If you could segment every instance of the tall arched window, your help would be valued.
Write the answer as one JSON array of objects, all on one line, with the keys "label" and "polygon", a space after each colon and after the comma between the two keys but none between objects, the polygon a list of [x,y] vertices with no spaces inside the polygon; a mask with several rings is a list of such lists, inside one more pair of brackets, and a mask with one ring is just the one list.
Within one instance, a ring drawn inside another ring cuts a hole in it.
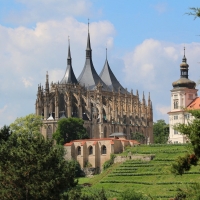
[{"label": "tall arched window", "polygon": [[47,131],[47,138],[50,139],[52,138],[52,127],[50,126],[48,126]]},{"label": "tall arched window", "polygon": [[86,130],[87,130],[88,137],[90,137],[90,127],[88,126]]},{"label": "tall arched window", "polygon": [[126,134],[126,128],[123,128],[123,133]]},{"label": "tall arched window", "polygon": [[106,146],[104,144],[102,147],[102,154],[106,154],[107,152]]},{"label": "tall arched window", "polygon": [[77,155],[81,155],[81,147],[79,145],[77,148]]},{"label": "tall arched window", "polygon": [[93,153],[93,147],[91,146],[89,146],[89,155],[92,155]]},{"label": "tall arched window", "polygon": [[105,125],[104,130],[104,138],[108,137],[107,136],[107,127]]}]

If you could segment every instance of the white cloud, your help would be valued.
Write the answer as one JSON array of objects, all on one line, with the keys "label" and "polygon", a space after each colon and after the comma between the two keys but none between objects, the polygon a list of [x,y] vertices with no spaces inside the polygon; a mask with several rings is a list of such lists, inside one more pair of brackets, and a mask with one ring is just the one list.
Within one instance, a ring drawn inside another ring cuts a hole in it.
[{"label": "white cloud", "polygon": [[7,17],[7,21],[17,24],[25,24],[34,23],[40,21],[45,21],[53,19],[56,20],[60,20],[70,16],[85,16],[86,18],[90,17],[92,13],[91,9],[92,5],[91,1],[87,0],[27,0],[15,0],[20,3],[25,9],[21,10],[21,8],[18,12],[18,10],[10,12],[8,16]]},{"label": "white cloud", "polygon": [[[62,20],[51,20],[44,22],[38,22],[35,28],[33,29],[22,26],[15,28],[8,28],[0,25],[0,39],[1,43],[0,48],[1,71],[0,76],[0,91],[3,96],[1,99],[2,104],[8,104],[8,106],[4,117],[1,117],[1,124],[7,124],[12,122],[11,120],[24,115],[34,112],[34,106],[37,90],[37,85],[40,84],[44,85],[47,70],[49,73],[49,82],[58,82],[63,78],[66,68],[66,64],[68,44],[68,36],[70,36],[70,42],[72,58],[72,64],[77,78],[84,66],[85,58],[85,50],[87,42],[87,37],[88,27],[87,23],[82,23],[71,17],[68,17]],[[108,21],[100,21],[90,24],[91,45],[93,50],[94,64],[96,69],[103,67],[102,57],[105,57],[106,42],[110,48],[112,48],[115,31],[114,26]],[[11,118],[8,116],[14,116]]]},{"label": "white cloud", "polygon": [[4,107],[0,109],[0,115],[2,115],[6,110],[8,106],[6,104]]},{"label": "white cloud", "polygon": [[33,84],[32,85],[33,78],[29,77],[27,78],[22,78],[22,82],[24,83],[25,88],[31,87]]},{"label": "white cloud", "polygon": [[183,48],[185,45],[186,49],[186,57],[188,61],[189,66],[189,78],[194,81],[200,80],[200,76],[197,72],[200,67],[199,61],[200,43],[181,44],[177,44],[155,40],[153,39],[147,39],[130,52],[125,55],[123,59],[124,59],[125,68],[124,69],[125,75],[124,79],[128,85],[134,85],[130,86],[144,91],[151,91],[151,95],[152,101],[155,106],[154,112],[155,120],[162,118],[168,121],[167,112],[171,109],[168,109],[170,104],[170,91],[172,88],[172,83],[180,78],[180,65],[184,53]]}]

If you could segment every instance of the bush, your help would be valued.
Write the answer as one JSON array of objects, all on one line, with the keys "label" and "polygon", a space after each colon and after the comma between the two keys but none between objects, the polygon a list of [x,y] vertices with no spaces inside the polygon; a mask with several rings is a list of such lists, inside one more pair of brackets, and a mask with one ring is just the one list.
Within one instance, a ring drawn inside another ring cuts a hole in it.
[{"label": "bush", "polygon": [[128,189],[126,190],[120,194],[122,200],[148,200],[149,198],[140,193],[138,193],[133,190],[130,190]]},{"label": "bush", "polygon": [[103,170],[104,170],[110,167],[114,162],[115,155],[113,154],[110,155],[110,160],[106,161],[103,165]]}]

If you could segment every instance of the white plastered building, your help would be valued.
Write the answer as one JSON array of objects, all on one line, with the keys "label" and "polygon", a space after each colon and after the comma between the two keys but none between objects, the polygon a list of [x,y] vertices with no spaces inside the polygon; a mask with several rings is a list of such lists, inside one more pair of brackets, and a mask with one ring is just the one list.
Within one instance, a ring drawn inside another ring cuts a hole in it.
[{"label": "white plastered building", "polygon": [[196,84],[195,82],[188,79],[188,75],[189,65],[187,64],[187,60],[185,56],[185,47],[184,49],[184,55],[182,61],[180,65],[180,79],[172,83],[173,88],[171,91],[171,109],[169,113],[168,111],[169,119],[169,135],[168,142],[171,143],[186,143],[188,140],[186,136],[173,129],[173,125],[180,123],[187,123],[190,119],[191,117],[189,113],[185,112],[185,108],[187,108],[196,98],[197,100],[197,93]]}]

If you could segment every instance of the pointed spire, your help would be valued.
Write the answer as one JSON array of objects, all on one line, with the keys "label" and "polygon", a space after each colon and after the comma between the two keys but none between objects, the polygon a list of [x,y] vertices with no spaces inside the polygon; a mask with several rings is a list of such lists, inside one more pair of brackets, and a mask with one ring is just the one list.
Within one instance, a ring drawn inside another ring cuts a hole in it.
[{"label": "pointed spire", "polygon": [[48,78],[49,80],[48,74],[48,70],[46,73],[46,79],[45,90],[48,91],[49,91],[49,82]]},{"label": "pointed spire", "polygon": [[87,41],[86,54],[86,58],[91,58],[92,56],[92,52],[91,54],[92,51],[90,42],[90,38],[89,27],[89,18],[88,20],[88,36]]},{"label": "pointed spire", "polygon": [[137,89],[136,94],[139,98],[139,94]]},{"label": "pointed spire", "polygon": [[100,74],[101,75],[99,75],[102,80],[112,91],[119,92],[119,87],[120,89],[120,93],[126,94],[127,92],[121,85],[113,73],[109,65],[107,58],[107,47],[106,50],[106,58],[104,66]]},{"label": "pointed spire", "polygon": [[148,102],[148,106],[150,106],[151,102],[150,96],[150,92],[149,91]]},{"label": "pointed spire", "polygon": [[187,60],[185,56],[185,45],[184,47],[184,55],[182,61],[183,63],[187,63]]},{"label": "pointed spire", "polygon": [[70,40],[68,35],[68,59],[71,59],[70,44]]},{"label": "pointed spire", "polygon": [[73,83],[77,83],[77,80],[74,74],[74,72],[72,66],[72,61],[70,47],[70,40],[68,35],[68,53],[67,64],[67,68],[64,76],[60,83],[63,84]]}]

